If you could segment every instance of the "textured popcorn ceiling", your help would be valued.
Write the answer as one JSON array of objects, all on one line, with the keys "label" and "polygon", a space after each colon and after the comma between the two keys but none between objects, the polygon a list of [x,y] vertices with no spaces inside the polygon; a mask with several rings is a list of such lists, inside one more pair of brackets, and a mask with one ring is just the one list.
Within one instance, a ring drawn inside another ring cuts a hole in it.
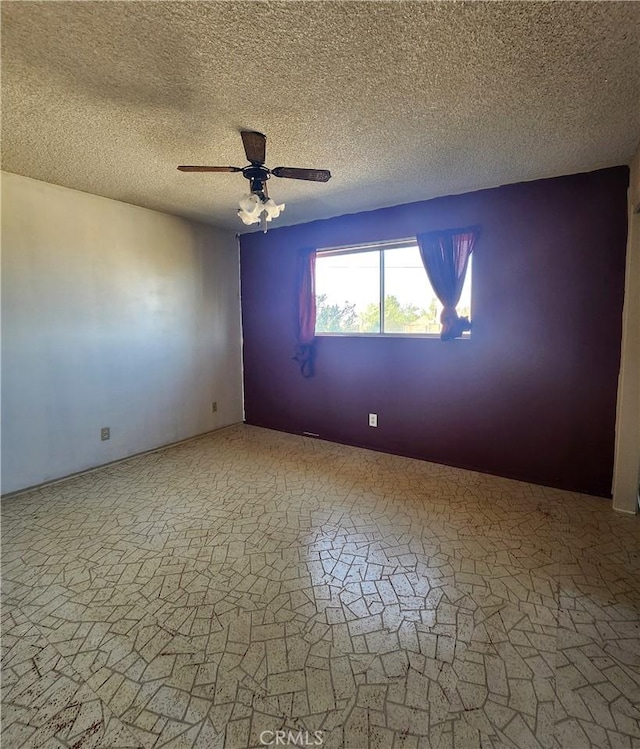
[{"label": "textured popcorn ceiling", "polygon": [[2,7],[2,169],[139,205],[218,224],[234,231],[248,231],[235,216],[237,201],[249,185],[240,174],[186,174],[176,171],[177,164],[246,165],[239,129],[258,129],[268,136],[267,165],[327,168],[334,174],[328,185],[272,178],[270,194],[288,207],[275,226],[503,184],[582,171],[629,162],[640,136],[640,3],[596,2],[510,3],[416,2],[3,2]]}]

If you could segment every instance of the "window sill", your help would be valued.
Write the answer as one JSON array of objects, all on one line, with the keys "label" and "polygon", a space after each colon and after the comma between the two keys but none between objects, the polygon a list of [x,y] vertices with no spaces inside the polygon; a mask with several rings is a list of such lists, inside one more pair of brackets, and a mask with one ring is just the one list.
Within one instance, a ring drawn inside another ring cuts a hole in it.
[{"label": "window sill", "polygon": [[[440,340],[440,334],[394,333],[335,333],[321,332],[315,334],[315,337],[358,338],[376,338],[399,339],[427,339]],[[461,337],[453,340],[470,340],[472,336],[468,333],[464,333]]]}]

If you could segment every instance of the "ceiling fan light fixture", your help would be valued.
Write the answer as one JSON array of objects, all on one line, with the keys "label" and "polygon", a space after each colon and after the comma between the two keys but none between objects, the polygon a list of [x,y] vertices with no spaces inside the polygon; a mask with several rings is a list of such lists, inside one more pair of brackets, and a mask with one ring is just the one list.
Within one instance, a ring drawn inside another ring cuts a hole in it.
[{"label": "ceiling fan light fixture", "polygon": [[243,195],[239,202],[238,216],[245,225],[251,225],[257,223],[261,223],[264,231],[264,224],[279,216],[285,207],[285,204],[276,204],[274,200],[270,198],[266,199],[255,193]]}]

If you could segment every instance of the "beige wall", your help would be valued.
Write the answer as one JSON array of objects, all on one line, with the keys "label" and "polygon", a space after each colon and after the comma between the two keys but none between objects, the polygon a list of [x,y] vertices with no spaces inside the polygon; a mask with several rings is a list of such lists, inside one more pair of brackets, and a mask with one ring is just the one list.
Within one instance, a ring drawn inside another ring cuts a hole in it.
[{"label": "beige wall", "polygon": [[613,489],[613,506],[617,511],[634,513],[638,511],[637,499],[638,485],[640,478],[640,145],[631,164],[629,199],[629,233],[628,237],[621,367],[619,381],[616,432],[616,446]]},{"label": "beige wall", "polygon": [[[2,179],[2,490],[4,494],[198,434],[242,420],[238,250],[234,235],[168,215],[3,172]],[[111,428],[110,441],[99,440],[102,426]],[[218,413],[212,413],[212,400],[218,402]]]}]

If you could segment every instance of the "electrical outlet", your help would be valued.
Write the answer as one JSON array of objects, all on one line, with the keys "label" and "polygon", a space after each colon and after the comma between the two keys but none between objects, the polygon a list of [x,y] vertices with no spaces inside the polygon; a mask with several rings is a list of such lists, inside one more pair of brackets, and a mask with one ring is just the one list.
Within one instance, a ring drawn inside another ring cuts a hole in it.
[{"label": "electrical outlet", "polygon": [[217,401],[213,401],[211,405],[212,407],[212,412],[217,412]]},{"label": "electrical outlet", "polygon": [[378,418],[377,414],[373,413],[369,413],[369,426],[372,427],[377,427],[378,425]]},{"label": "electrical outlet", "polygon": [[108,427],[104,427],[102,428],[101,429],[101,441],[105,441],[110,439],[110,428]]}]

